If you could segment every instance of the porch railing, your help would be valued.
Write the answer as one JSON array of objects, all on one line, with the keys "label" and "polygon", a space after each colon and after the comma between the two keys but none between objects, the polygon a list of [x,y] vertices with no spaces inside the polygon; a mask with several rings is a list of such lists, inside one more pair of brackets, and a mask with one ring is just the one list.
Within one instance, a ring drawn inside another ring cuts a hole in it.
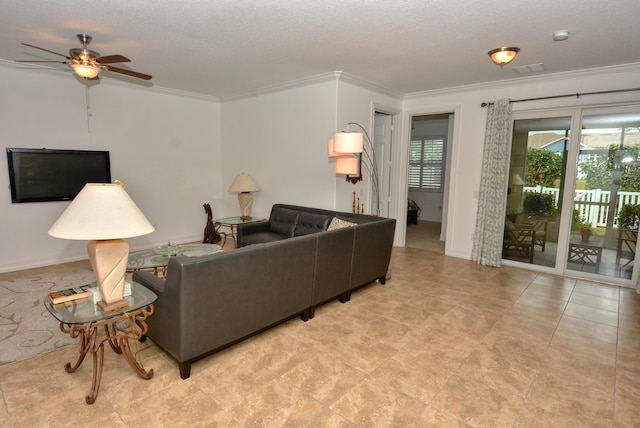
[{"label": "porch railing", "polygon": [[[592,190],[576,190],[574,196],[574,207],[579,210],[580,216],[584,221],[597,227],[606,227],[609,213],[609,207],[611,192],[599,189]],[[622,207],[626,204],[640,204],[640,192],[625,192],[619,191],[617,194],[617,201],[614,216],[614,226],[617,226],[617,217]],[[560,189],[556,188],[537,186],[539,187],[524,187],[524,192],[539,193],[544,193],[553,195],[557,207],[559,200],[559,193]]]}]

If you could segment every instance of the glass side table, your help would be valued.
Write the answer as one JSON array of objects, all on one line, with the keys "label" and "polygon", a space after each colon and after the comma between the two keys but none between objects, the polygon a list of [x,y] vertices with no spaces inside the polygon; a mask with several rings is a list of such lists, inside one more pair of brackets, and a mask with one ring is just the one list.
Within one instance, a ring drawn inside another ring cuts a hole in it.
[{"label": "glass side table", "polygon": [[262,222],[267,220],[265,218],[257,217],[252,217],[249,219],[244,220],[240,216],[223,218],[214,220],[214,222],[228,229],[231,232],[228,234],[234,241],[237,248],[237,240],[236,236],[237,230],[237,226],[245,224]]},{"label": "glass side table", "polygon": [[[216,244],[182,244],[169,247],[164,246],[151,249],[138,251],[130,253],[127,262],[127,271],[130,272],[140,270],[152,270],[154,274],[166,277],[166,268],[168,263],[169,257],[176,255],[181,255],[193,257],[217,253],[222,251],[222,247]],[[170,252],[171,249],[176,249],[175,253]]]},{"label": "glass side table", "polygon": [[[130,302],[129,306],[106,312],[102,311],[93,301],[91,297],[87,297],[58,304],[52,304],[50,300],[46,297],[44,304],[49,312],[60,324],[60,330],[74,338],[79,338],[79,356],[75,364],[67,363],[65,367],[66,372],[73,373],[80,367],[87,354],[91,354],[93,361],[93,374],[91,391],[85,398],[86,404],[93,404],[97,397],[101,379],[104,356],[104,345],[107,341],[116,354],[123,354],[131,368],[142,378],[146,380],[151,379],[153,375],[153,369],[146,371],[138,361],[132,352],[129,341],[139,340],[146,334],[148,327],[145,321],[154,311],[153,304],[157,298],[155,294],[140,284],[132,282],[131,295],[124,298]],[[102,328],[104,332],[104,336],[98,334]]]}]

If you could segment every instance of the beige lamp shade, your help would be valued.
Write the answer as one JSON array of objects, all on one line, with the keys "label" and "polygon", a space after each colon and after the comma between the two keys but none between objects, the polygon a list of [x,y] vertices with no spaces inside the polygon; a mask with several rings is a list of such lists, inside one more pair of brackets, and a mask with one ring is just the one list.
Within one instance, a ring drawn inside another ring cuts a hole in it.
[{"label": "beige lamp shade", "polygon": [[334,150],[334,140],[332,139],[331,138],[328,142],[328,157],[333,158],[335,158],[343,154],[337,153]]},{"label": "beige lamp shade", "polygon": [[361,153],[363,149],[364,142],[363,133],[357,132],[346,132],[338,132],[334,134],[333,143],[333,151],[336,153]]},{"label": "beige lamp shade", "polygon": [[359,175],[359,158],[348,156],[350,157],[336,157],[336,174],[351,175]]},{"label": "beige lamp shade", "polygon": [[129,246],[122,238],[140,236],[153,232],[154,228],[130,197],[121,184],[88,183],[70,204],[60,217],[48,231],[49,235],[59,238],[74,240],[90,240],[87,249],[90,262],[97,279],[97,284],[103,298],[97,305],[106,312],[130,304],[124,297],[124,279],[129,251]]},{"label": "beige lamp shade", "polygon": [[228,190],[230,192],[234,192],[238,193],[238,199],[241,210],[241,220],[250,220],[253,201],[253,197],[251,192],[255,192],[260,190],[259,186],[258,186],[249,174],[245,173],[238,174]]},{"label": "beige lamp shade", "polygon": [[228,190],[230,192],[236,193],[247,192],[255,192],[260,190],[259,186],[256,183],[249,174],[245,173],[239,173],[236,177]]},{"label": "beige lamp shade", "polygon": [[517,174],[513,174],[512,179],[512,185],[524,186],[525,184],[525,183],[520,175],[516,173]]}]

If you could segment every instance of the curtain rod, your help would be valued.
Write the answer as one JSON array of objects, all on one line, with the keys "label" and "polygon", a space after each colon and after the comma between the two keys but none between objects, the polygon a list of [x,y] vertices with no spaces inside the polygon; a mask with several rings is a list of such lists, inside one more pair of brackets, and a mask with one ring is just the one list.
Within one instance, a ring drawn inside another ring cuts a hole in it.
[{"label": "curtain rod", "polygon": [[[585,95],[594,95],[616,93],[638,91],[640,91],[640,88],[630,88],[632,89],[627,89],[613,90],[592,92],[580,93],[560,95],[541,97],[513,100],[509,101],[512,103],[540,100],[560,98],[570,97],[574,97],[578,98]],[[493,102],[483,102],[480,107],[485,107],[489,105],[493,104]]]}]

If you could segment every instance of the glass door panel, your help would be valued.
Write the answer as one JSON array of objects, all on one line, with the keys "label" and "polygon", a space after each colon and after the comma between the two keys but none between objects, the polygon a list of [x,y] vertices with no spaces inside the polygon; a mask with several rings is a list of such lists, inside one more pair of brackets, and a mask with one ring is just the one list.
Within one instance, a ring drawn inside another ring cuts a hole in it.
[{"label": "glass door panel", "polygon": [[513,134],[509,174],[509,183],[503,245],[503,259],[554,268],[556,264],[563,197],[571,121],[571,116],[515,120]]},{"label": "glass door panel", "polygon": [[640,111],[620,114],[584,114],[582,121],[579,153],[577,163],[570,235],[566,265],[568,271],[585,272],[625,280],[632,278],[638,233],[638,224],[640,216]]}]

